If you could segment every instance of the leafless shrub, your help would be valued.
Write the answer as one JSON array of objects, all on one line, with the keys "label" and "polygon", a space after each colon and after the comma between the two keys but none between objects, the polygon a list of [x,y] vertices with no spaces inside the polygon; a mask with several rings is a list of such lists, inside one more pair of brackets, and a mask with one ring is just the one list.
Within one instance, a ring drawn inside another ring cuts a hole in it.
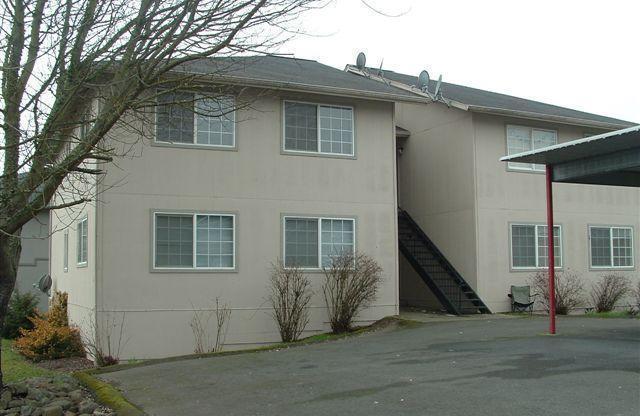
[{"label": "leafless shrub", "polygon": [[[556,314],[561,315],[567,315],[573,309],[583,302],[584,290],[584,284],[580,275],[572,271],[567,270],[563,272],[556,271],[555,276],[555,306]],[[539,271],[530,278],[529,284],[533,287],[535,293],[541,294],[539,300],[544,308],[548,313],[550,309],[549,280],[547,271]]]},{"label": "leafless shrub", "polygon": [[82,340],[89,355],[93,358],[96,365],[100,367],[119,364],[121,351],[129,339],[124,339],[124,330],[126,318],[126,313],[122,312],[120,320],[116,315],[106,312],[103,313],[103,325],[97,325],[95,318],[95,312],[91,312],[90,316],[85,325],[89,330],[86,332],[82,331]]},{"label": "leafless shrub", "polygon": [[278,326],[281,338],[283,342],[292,342],[297,340],[308,323],[310,318],[309,304],[312,296],[311,283],[299,267],[285,267],[282,261],[278,260],[275,264],[272,264],[270,280],[270,291],[269,300],[273,308],[273,316]]},{"label": "leafless shrub", "polygon": [[374,259],[362,253],[355,253],[345,252],[339,256],[333,257],[330,266],[324,268],[325,279],[323,290],[325,300],[328,310],[330,325],[334,333],[343,333],[351,330],[353,320],[357,313],[375,299],[379,285],[382,279],[382,269]]},{"label": "leafless shrub", "polygon": [[635,285],[631,288],[632,295],[634,299],[634,305],[631,306],[630,311],[633,315],[636,315],[640,314],[640,280],[638,280]]},{"label": "leafless shrub", "polygon": [[[216,352],[221,351],[225,344],[231,312],[227,304],[221,304],[219,298],[215,299],[215,309],[211,310],[195,310],[194,315],[189,323],[194,336],[194,353]],[[214,322],[215,328],[215,336],[212,337],[210,331],[212,319]]]},{"label": "leafless shrub", "polygon": [[613,310],[617,302],[623,297],[631,291],[630,280],[625,276],[613,274],[608,274],[602,276],[597,282],[593,284],[590,296],[596,311],[599,312],[608,312]]}]

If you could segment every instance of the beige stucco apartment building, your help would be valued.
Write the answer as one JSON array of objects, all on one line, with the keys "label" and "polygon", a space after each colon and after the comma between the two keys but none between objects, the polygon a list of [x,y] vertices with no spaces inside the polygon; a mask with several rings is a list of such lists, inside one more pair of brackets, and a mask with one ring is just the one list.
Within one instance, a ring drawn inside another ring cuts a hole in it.
[{"label": "beige stucco apartment building", "polygon": [[[439,100],[422,103],[399,103],[396,107],[396,124],[411,133],[409,138],[400,140],[398,162],[399,206],[409,213],[493,312],[510,310],[508,295],[510,285],[527,285],[533,273],[546,267],[546,210],[544,166],[500,163],[500,157],[631,126],[628,122],[452,84],[441,83]],[[578,273],[585,280],[585,289],[589,290],[592,282],[607,273],[623,274],[636,282],[640,277],[637,264],[640,258],[640,188],[563,184],[555,184],[555,221],[557,225],[556,262],[560,270]],[[400,304],[440,308],[440,306],[405,257],[400,257]],[[389,71],[370,70],[369,77],[419,93],[418,78]],[[432,80],[429,91],[433,94],[436,85]],[[361,73],[357,68],[346,67],[354,73]],[[583,306],[590,306],[588,297]]]},{"label": "beige stucco apartment building", "polygon": [[[209,314],[217,301],[232,310],[224,346],[237,349],[280,340],[267,299],[270,265],[278,259],[304,266],[313,283],[312,316],[305,335],[328,329],[326,310],[321,293],[322,269],[330,254],[340,250],[359,250],[377,259],[385,273],[377,300],[357,317],[362,324],[399,312],[400,304],[441,308],[436,299],[398,248],[399,206],[409,214],[492,312],[509,310],[509,285],[525,285],[531,275],[545,266],[544,177],[539,166],[508,165],[498,161],[505,155],[629,126],[627,122],[445,83],[437,96],[414,87],[415,77],[348,66],[344,72],[306,59],[264,58],[237,58],[221,72],[215,61],[198,61],[185,69],[227,89],[224,96],[218,97],[213,114],[169,104],[176,101],[198,99],[198,92],[183,90],[170,97],[160,95],[156,114],[142,122],[127,118],[110,133],[108,143],[127,155],[118,159],[94,186],[98,202],[51,216],[51,271],[55,289],[68,292],[70,317],[90,338],[99,333],[103,344],[108,333],[113,343],[121,343],[120,358],[149,358],[192,353],[195,339],[190,324],[195,314]],[[589,282],[610,271],[638,279],[640,212],[640,189],[557,184],[555,188],[559,263],[563,271],[574,270]],[[220,111],[235,105],[235,112]]]},{"label": "beige stucco apartment building", "polygon": [[[190,323],[196,311],[212,311],[217,300],[231,309],[225,348],[236,349],[280,340],[267,298],[270,265],[281,257],[288,264],[298,263],[308,270],[314,292],[311,320],[304,335],[329,329],[321,285],[324,278],[321,267],[335,250],[356,249],[375,258],[385,271],[377,300],[357,317],[362,324],[398,313],[398,272],[394,102],[422,99],[413,94],[310,61],[265,57],[254,62],[247,60],[229,68],[225,82],[244,87],[235,95],[224,96],[224,103],[234,102],[239,109],[226,115],[208,117],[170,105],[158,107],[158,116],[148,122],[149,138],[131,132],[129,119],[110,132],[110,145],[129,148],[128,157],[119,158],[97,185],[98,203],[70,212],[66,220],[71,226],[53,235],[51,267],[56,289],[68,292],[71,319],[89,335],[97,325],[104,341],[108,331],[116,338],[123,324],[122,358],[148,358],[193,353],[194,337]],[[193,72],[207,72],[207,61],[190,68]],[[65,221],[52,216],[53,228],[62,228]]]}]

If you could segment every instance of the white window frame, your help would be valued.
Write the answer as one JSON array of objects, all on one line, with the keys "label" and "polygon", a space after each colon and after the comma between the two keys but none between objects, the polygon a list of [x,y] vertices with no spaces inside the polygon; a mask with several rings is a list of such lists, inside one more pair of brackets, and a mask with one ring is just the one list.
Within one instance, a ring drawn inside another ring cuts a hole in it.
[{"label": "white window frame", "polygon": [[233,111],[227,114],[232,114],[233,118],[232,145],[197,143],[197,136],[198,132],[197,127],[197,119],[198,115],[195,110],[196,100],[197,102],[199,96],[202,99],[203,95],[196,92],[185,90],[181,90],[177,92],[194,93],[193,128],[193,143],[162,141],[157,140],[158,122],[158,113],[157,109],[159,105],[156,98],[156,105],[154,111],[154,138],[153,143],[162,146],[185,147],[202,147],[216,149],[226,149],[224,150],[236,149],[236,103],[235,96],[231,95],[221,95],[216,98],[231,100],[233,104]]},{"label": "white window frame", "polygon": [[[589,252],[589,265],[591,269],[604,270],[612,269],[625,270],[631,270],[635,268],[634,237],[634,227],[630,226],[595,225],[589,225],[588,228]],[[625,229],[630,230],[631,242],[631,266],[615,266],[613,259],[614,258],[613,251],[613,236],[612,229]],[[593,266],[592,241],[592,228],[609,229],[610,258],[610,265],[606,266]]]},{"label": "white window frame", "polygon": [[317,245],[318,243],[318,267],[301,267],[300,270],[305,270],[314,271],[323,270],[322,261],[322,220],[336,220],[351,221],[353,224],[353,253],[356,253],[357,234],[356,225],[356,218],[352,217],[332,217],[324,216],[302,215],[286,215],[282,217],[282,254],[283,252],[282,260],[285,268],[289,269],[293,267],[286,266],[286,219],[310,219],[317,220],[318,228]]},{"label": "white window frame", "polygon": [[[89,239],[88,226],[88,216],[86,216],[77,223],[76,238],[76,266],[81,267],[87,266],[88,262],[88,243]],[[81,227],[86,229],[87,248],[84,260],[82,260],[82,232],[80,229]]]},{"label": "white window frame", "polygon": [[[356,147],[355,116],[355,107],[348,105],[333,104],[314,102],[310,102],[295,100],[282,100],[282,145],[281,150],[285,153],[299,154],[316,155],[322,155],[338,157],[347,157],[345,158],[355,157]],[[352,131],[352,149],[351,153],[343,153],[325,152],[321,151],[320,122],[320,106],[350,109],[352,113],[351,127]],[[290,149],[286,149],[286,103],[291,103],[311,105],[315,105],[316,107],[317,126],[316,151],[310,151]]]},{"label": "white window frame", "polygon": [[[525,270],[543,270],[548,268],[548,266],[539,266],[539,252],[540,248],[538,243],[539,239],[539,227],[547,227],[547,224],[533,223],[518,223],[509,223],[509,253],[511,269],[516,271]],[[535,252],[536,266],[514,266],[513,261],[513,226],[534,226]],[[563,233],[561,224],[554,224],[554,228],[559,227],[559,239],[560,243],[559,248],[559,254],[560,264],[555,264],[554,269],[559,270],[563,268],[564,264],[563,241]]]},{"label": "white window frame", "polygon": [[68,230],[65,230],[63,234],[63,272],[68,272],[69,249],[69,234]]},{"label": "white window frame", "polygon": [[[506,152],[510,157],[509,150],[509,134],[508,136],[509,127],[515,127],[530,130],[531,150],[535,150],[533,147],[533,131],[537,131],[552,132],[555,134],[555,143],[553,144],[558,144],[558,131],[551,129],[539,128],[528,126],[513,124],[507,124],[505,127],[506,148]],[[521,162],[508,162],[507,165],[508,170],[512,171],[529,172],[536,172],[541,173],[545,172],[545,166],[537,164],[531,163],[531,167],[525,167],[513,165]],[[543,166],[540,168],[536,168],[536,166]]]},{"label": "white window frame", "polygon": [[[152,269],[160,271],[170,271],[174,270],[179,271],[236,271],[236,264],[237,242],[236,236],[237,224],[237,217],[235,213],[220,212],[172,211],[152,211],[153,218],[152,223]],[[160,267],[156,266],[156,224],[158,215],[173,215],[192,216],[193,245],[192,250],[192,267],[187,267],[172,266],[166,267]],[[233,258],[231,267],[199,267],[196,265],[197,247],[197,215],[204,216],[227,216],[233,218]]]}]

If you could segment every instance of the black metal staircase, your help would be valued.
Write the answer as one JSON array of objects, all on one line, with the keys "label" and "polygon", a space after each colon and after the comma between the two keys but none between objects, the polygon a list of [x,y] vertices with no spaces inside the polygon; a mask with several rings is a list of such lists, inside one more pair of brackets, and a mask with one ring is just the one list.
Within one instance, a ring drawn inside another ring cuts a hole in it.
[{"label": "black metal staircase", "polygon": [[488,308],[451,264],[406,211],[399,209],[399,221],[398,226],[400,250],[415,270],[448,312],[456,315],[467,314],[490,313]]}]

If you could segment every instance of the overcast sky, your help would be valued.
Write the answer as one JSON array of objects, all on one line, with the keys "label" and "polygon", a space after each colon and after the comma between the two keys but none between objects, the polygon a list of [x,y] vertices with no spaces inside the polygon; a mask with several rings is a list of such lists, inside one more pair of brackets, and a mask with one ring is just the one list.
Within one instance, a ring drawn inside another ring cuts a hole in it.
[{"label": "overcast sky", "polygon": [[508,94],[640,123],[640,34],[639,30],[640,0],[581,1],[559,0],[506,1],[488,0],[365,0],[368,4],[388,14],[403,14],[398,17],[385,17],[370,10],[359,0],[334,0],[326,8],[308,13],[299,25],[313,36],[299,36],[280,50],[299,57],[316,60],[341,69],[348,63],[354,63],[358,51],[366,52],[368,66],[378,66],[384,58],[384,68],[415,75],[426,68],[433,79],[442,73],[444,81]]}]

